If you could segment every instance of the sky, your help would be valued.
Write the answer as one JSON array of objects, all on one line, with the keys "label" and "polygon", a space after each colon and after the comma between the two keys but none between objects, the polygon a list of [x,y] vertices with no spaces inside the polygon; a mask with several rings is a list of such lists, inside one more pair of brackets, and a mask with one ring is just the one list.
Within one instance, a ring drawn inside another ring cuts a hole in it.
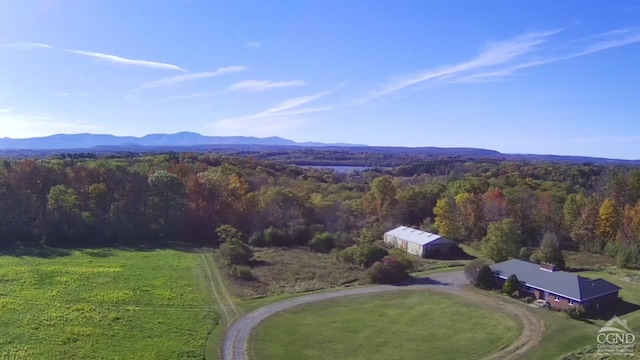
[{"label": "sky", "polygon": [[62,133],[100,133],[141,136],[152,133],[197,132],[206,135],[278,136],[296,141],[337,142],[385,146],[477,147],[512,153],[579,155],[640,160],[640,3],[633,1],[559,1],[359,0],[225,1],[203,0],[0,0],[0,137],[24,138]]}]

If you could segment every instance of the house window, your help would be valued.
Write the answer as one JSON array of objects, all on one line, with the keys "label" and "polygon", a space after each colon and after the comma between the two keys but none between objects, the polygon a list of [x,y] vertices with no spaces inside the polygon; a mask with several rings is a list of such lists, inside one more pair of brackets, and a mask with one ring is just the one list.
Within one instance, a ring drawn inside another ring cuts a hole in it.
[{"label": "house window", "polygon": [[569,300],[569,301],[568,305],[571,306],[575,305],[574,304],[574,301],[573,300]]},{"label": "house window", "polygon": [[554,296],[554,301],[559,302],[560,301],[560,297],[558,296]]}]

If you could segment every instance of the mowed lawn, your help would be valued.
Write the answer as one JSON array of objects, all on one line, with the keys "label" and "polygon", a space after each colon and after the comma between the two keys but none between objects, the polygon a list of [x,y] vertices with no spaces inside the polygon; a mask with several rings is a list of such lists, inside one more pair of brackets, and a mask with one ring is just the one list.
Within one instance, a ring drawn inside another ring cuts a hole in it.
[{"label": "mowed lawn", "polygon": [[254,332],[251,338],[252,360],[343,359],[357,360],[428,359],[477,359],[506,347],[519,337],[522,325],[518,319],[452,295],[429,291],[401,291],[399,292],[349,297],[296,307],[277,314],[265,320]]},{"label": "mowed lawn", "polygon": [[68,251],[50,258],[0,256],[0,321],[2,332],[0,339],[0,359],[203,359],[206,338],[220,318],[217,311],[213,306],[207,276],[200,254],[166,250],[151,251],[99,250]]}]

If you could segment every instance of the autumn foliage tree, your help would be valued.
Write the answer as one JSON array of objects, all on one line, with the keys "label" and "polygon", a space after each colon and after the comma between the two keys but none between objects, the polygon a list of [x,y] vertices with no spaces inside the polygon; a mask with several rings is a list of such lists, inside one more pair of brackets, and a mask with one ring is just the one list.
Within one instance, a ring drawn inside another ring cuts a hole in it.
[{"label": "autumn foliage tree", "polygon": [[516,275],[512,273],[507,279],[503,285],[502,290],[506,295],[511,296],[512,296],[519,290],[520,286],[520,282]]},{"label": "autumn foliage tree", "polygon": [[613,239],[617,233],[620,223],[620,215],[613,199],[605,199],[600,207],[599,211],[599,215],[597,223],[597,230],[596,232],[599,237],[606,241]]},{"label": "autumn foliage tree", "polygon": [[521,237],[519,228],[512,219],[506,219],[498,222],[490,224],[488,230],[487,234],[482,240],[482,254],[487,258],[491,259],[496,262],[504,261],[508,259],[517,257],[521,246]]},{"label": "autumn foliage tree", "polygon": [[435,225],[440,235],[453,239],[458,238],[458,224],[456,223],[455,208],[455,200],[449,197],[445,197],[438,200],[434,209],[435,219]]}]

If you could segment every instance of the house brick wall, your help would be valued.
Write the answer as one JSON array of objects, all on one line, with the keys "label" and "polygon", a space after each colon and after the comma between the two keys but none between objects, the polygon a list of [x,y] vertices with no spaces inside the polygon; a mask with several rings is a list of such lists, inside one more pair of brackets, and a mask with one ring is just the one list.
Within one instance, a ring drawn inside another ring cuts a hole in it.
[{"label": "house brick wall", "polygon": [[595,311],[613,307],[618,303],[618,292],[610,294],[590,300],[582,304],[587,311]]},{"label": "house brick wall", "polygon": [[[550,307],[557,309],[563,309],[561,310],[567,309],[572,306],[577,306],[578,302],[574,301],[573,304],[575,305],[570,305],[571,300],[567,298],[553,294],[554,293],[549,293],[547,301],[548,301]],[[544,291],[536,289],[532,289],[532,295],[537,299],[544,299]],[[559,299],[556,302],[556,296]]]}]

